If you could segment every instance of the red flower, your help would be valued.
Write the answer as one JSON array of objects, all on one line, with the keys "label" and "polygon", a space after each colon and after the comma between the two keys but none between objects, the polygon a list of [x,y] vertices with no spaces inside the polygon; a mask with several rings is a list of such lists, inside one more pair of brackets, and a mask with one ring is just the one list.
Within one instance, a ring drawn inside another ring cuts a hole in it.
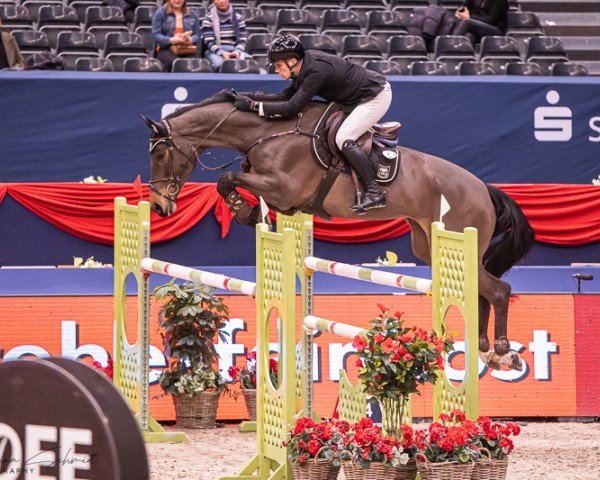
[{"label": "red flower", "polygon": [[363,336],[359,335],[355,336],[353,340],[352,345],[358,352],[362,352],[365,348],[367,345],[367,343]]},{"label": "red flower", "polygon": [[363,365],[361,358],[357,359],[355,365],[360,368],[364,366]]}]

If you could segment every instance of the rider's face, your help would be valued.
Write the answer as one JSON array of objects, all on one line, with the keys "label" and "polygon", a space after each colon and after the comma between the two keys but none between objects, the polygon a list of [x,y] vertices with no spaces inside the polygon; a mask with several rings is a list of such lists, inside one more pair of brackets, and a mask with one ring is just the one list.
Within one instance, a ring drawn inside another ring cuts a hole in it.
[{"label": "rider's face", "polygon": [[289,58],[291,59],[287,59],[287,65],[285,60],[278,60],[274,62],[275,73],[281,76],[282,79],[287,80],[291,78],[292,71],[291,73],[290,66],[292,70],[296,64],[297,65],[298,61],[294,58]]}]

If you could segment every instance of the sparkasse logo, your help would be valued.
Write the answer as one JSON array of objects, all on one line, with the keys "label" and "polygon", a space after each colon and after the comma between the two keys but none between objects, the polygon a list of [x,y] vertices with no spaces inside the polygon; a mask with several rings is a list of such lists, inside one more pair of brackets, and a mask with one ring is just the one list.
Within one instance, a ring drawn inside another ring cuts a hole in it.
[{"label": "sparkasse logo", "polygon": [[560,96],[558,92],[554,90],[549,90],[546,95],[546,100],[551,106],[544,106],[536,108],[534,112],[534,133],[536,140],[543,142],[560,142],[569,141],[572,137],[572,112],[570,108],[562,106],[554,106],[560,101]]}]

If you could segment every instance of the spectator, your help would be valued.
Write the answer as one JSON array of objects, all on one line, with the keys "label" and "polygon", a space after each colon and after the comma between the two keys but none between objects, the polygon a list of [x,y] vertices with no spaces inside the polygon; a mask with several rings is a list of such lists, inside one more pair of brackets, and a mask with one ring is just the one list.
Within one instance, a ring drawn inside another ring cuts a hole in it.
[{"label": "spectator", "polygon": [[205,50],[205,56],[211,63],[215,71],[217,71],[225,59],[240,59],[251,58],[245,51],[247,38],[245,21],[241,14],[234,10],[229,0],[215,0],[204,19],[202,23],[202,38]]},{"label": "spectator", "polygon": [[[1,31],[0,48],[0,70],[9,68],[14,69],[23,69],[25,66],[25,62],[14,36],[13,38],[9,33]],[[0,27],[1,29],[2,22],[0,18]]]},{"label": "spectator", "polygon": [[473,45],[485,36],[500,35],[504,35],[507,27],[507,13],[509,8],[507,0],[466,0],[462,6],[456,11],[456,16],[460,21],[452,33],[455,35],[463,35],[469,37]]},{"label": "spectator", "polygon": [[182,57],[192,57],[198,55],[198,46],[200,39],[200,22],[197,14],[187,6],[186,0],[167,0],[165,6],[158,9],[153,17],[152,26],[152,32],[154,36],[156,44],[156,57],[164,64],[167,71],[171,71],[171,66],[175,59]]}]

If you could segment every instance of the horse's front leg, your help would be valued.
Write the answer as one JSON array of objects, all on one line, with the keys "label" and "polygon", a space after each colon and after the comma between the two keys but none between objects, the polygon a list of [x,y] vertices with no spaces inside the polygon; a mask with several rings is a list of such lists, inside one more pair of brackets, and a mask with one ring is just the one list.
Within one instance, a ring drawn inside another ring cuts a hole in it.
[{"label": "horse's front leg", "polygon": [[260,205],[253,207],[245,200],[237,190],[236,187],[241,187],[246,189],[253,193],[256,197],[263,196],[269,204],[269,196],[272,195],[277,188],[277,182],[273,175],[262,175],[253,173],[233,172],[228,172],[221,175],[217,184],[217,191],[222,196],[239,223],[252,226],[261,221]]}]

